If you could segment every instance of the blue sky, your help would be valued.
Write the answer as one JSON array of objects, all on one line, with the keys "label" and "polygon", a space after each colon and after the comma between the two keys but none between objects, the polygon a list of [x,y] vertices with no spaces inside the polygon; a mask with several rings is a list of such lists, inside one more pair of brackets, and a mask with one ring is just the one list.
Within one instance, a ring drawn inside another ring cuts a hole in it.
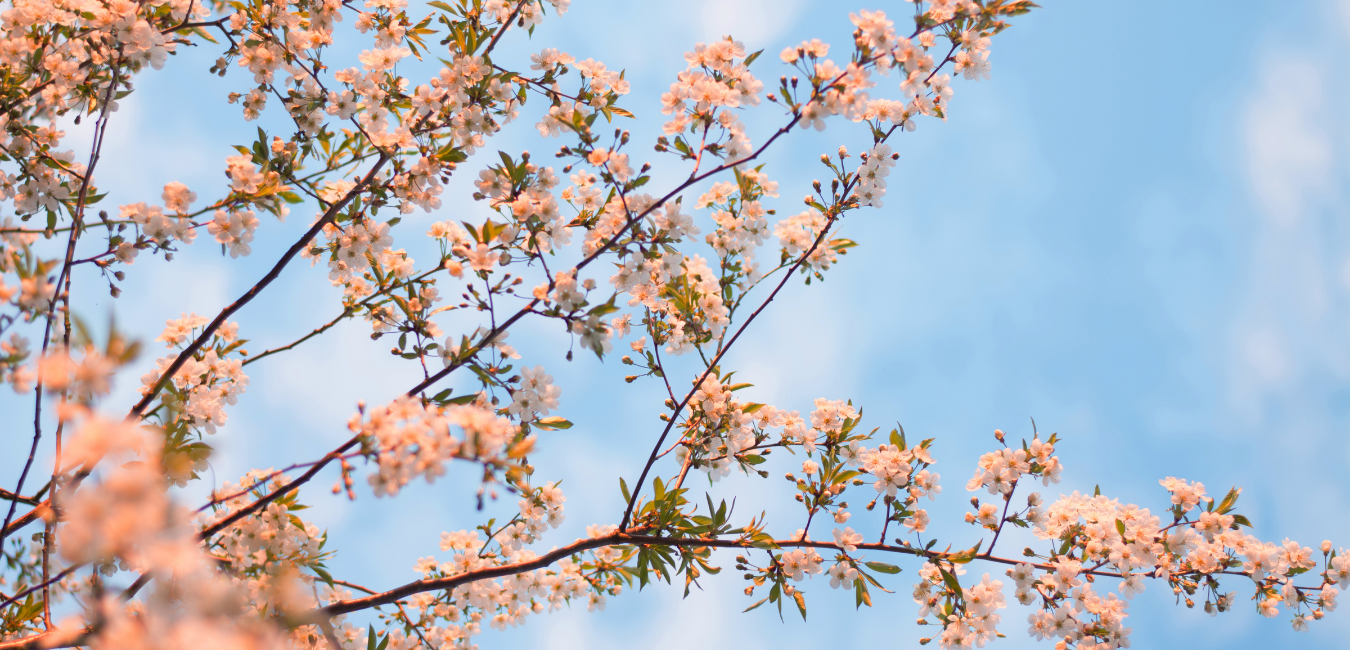
[{"label": "blue sky", "polygon": [[[761,401],[806,412],[815,397],[852,398],[872,427],[901,422],[912,436],[934,437],[946,491],[931,510],[937,531],[958,546],[974,543],[974,530],[958,523],[969,497],[962,488],[996,428],[1029,437],[1031,416],[1043,432],[1060,432],[1064,480],[1045,494],[1093,489],[1160,511],[1167,497],[1156,481],[1168,475],[1203,481],[1213,493],[1244,486],[1240,507],[1264,539],[1350,544],[1350,441],[1350,142],[1349,1],[1130,4],[1050,2],[993,40],[993,80],[958,84],[949,122],[925,121],[895,144],[900,156],[883,209],[852,213],[843,233],[862,244],[818,285],[791,285],[729,361]],[[674,587],[627,593],[597,615],[578,608],[534,618],[526,627],[480,638],[485,647],[794,647],[827,643],[907,645],[933,631],[913,626],[915,608],[907,594],[918,565],[908,565],[872,610],[853,613],[852,598],[821,582],[807,586],[810,622],[743,610],[740,579],[726,574],[683,602]],[[767,54],[755,67],[761,79],[778,77],[774,52],[808,37],[845,44],[848,10],[875,6],[794,0],[692,0],[684,4],[576,1],[568,15],[540,26],[532,42],[507,37],[501,58],[522,67],[527,53],[549,45],[629,71],[636,140],[650,143],[660,122],[657,97],[685,65],[680,53],[728,32]],[[255,367],[249,389],[216,438],[215,478],[234,481],[245,470],[317,458],[342,438],[357,399],[379,404],[410,386],[412,368],[393,362],[357,323]],[[567,340],[556,324],[528,323],[511,341],[557,376],[574,429],[541,439],[540,474],[564,480],[569,521],[543,544],[567,543],[591,523],[613,523],[621,513],[616,476],[634,477],[659,431],[657,386],[622,383],[625,367],[580,355],[570,364],[561,359]],[[254,129],[219,100],[245,81],[205,77],[210,51],[177,56],[163,72],[144,76],[116,118],[101,178],[120,203],[157,198],[164,183],[181,179],[206,197],[218,185],[229,143],[249,140]],[[384,588],[413,579],[412,562],[436,551],[439,532],[476,525],[470,476],[454,476],[391,500],[329,498],[327,475],[312,494],[314,520],[329,528],[340,552],[336,567],[358,582]],[[201,240],[171,265],[141,257],[121,300],[86,303],[86,318],[102,320],[113,306],[123,327],[152,337],[183,310],[212,315],[253,283],[310,221],[305,207],[282,225],[266,218],[250,258],[232,261]],[[1240,610],[1217,619],[1177,606],[1156,585],[1132,602],[1133,647],[1327,647],[1350,631],[1343,611],[1297,635],[1285,619],[1263,620],[1247,607],[1250,587],[1233,580]],[[238,320],[258,350],[293,339],[341,311],[322,270],[296,265]],[[823,134],[798,133],[769,155],[766,169],[783,187],[779,208],[790,215],[818,172],[816,157],[845,143],[859,150],[865,133],[838,120]],[[715,496],[743,491],[737,509],[747,516],[766,509],[784,533],[801,527],[783,484],[732,480],[715,487]],[[482,207],[449,200],[439,213],[411,218],[400,245],[409,246],[433,219],[481,219]],[[486,150],[551,152],[525,118]],[[1030,647],[1023,607],[1005,609],[1000,648]],[[757,142],[777,125],[777,113],[764,109],[748,121]],[[482,157],[464,167],[446,195],[462,196]],[[130,403],[137,371],[122,380],[110,411]],[[26,430],[7,417],[5,439],[26,439]],[[0,410],[20,414],[31,406],[0,397]],[[89,295],[104,293],[95,277],[76,276]],[[6,487],[17,472],[13,457],[0,462]],[[653,187],[680,172],[666,160]]]}]

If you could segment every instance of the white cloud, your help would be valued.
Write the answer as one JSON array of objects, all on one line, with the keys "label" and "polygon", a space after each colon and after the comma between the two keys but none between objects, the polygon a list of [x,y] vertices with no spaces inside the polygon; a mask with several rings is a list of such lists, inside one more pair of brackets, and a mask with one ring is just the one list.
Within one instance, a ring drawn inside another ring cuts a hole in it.
[{"label": "white cloud", "polygon": [[1230,395],[1233,409],[1251,425],[1263,425],[1266,406],[1276,406],[1280,411],[1305,412],[1310,417],[1328,417],[1318,405],[1319,378],[1350,376],[1350,341],[1346,338],[1344,301],[1339,289],[1346,284],[1349,267],[1342,259],[1344,246],[1335,215],[1345,213],[1344,199],[1335,182],[1344,175],[1343,161],[1334,142],[1344,134],[1328,116],[1342,112],[1340,95],[1332,92],[1338,71],[1323,64],[1329,57],[1285,50],[1267,50],[1261,57],[1241,124],[1246,179],[1258,218],[1253,224],[1243,299],[1234,317],[1231,343]]},{"label": "white cloud", "polygon": [[1286,344],[1278,332],[1267,329],[1256,329],[1242,332],[1241,349],[1241,356],[1247,367],[1259,382],[1270,384],[1279,383],[1290,376],[1292,362]]},{"label": "white cloud", "polygon": [[701,9],[701,26],[702,38],[708,41],[719,39],[727,35],[745,43],[749,49],[757,49],[773,42],[794,23],[802,8],[802,1],[796,0],[704,0]]},{"label": "white cloud", "polygon": [[1246,166],[1253,193],[1265,216],[1278,223],[1288,225],[1305,213],[1311,199],[1325,192],[1331,185],[1332,152],[1324,116],[1324,75],[1313,59],[1278,54],[1262,62],[1257,94],[1248,103],[1245,119]]}]

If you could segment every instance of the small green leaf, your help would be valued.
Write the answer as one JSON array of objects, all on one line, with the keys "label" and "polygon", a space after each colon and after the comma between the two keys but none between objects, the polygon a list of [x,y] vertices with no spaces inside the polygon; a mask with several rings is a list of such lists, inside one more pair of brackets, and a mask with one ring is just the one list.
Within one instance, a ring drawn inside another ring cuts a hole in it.
[{"label": "small green leaf", "polygon": [[890,431],[889,439],[890,443],[902,450],[906,449],[906,441],[902,430],[898,429]]},{"label": "small green leaf", "polygon": [[900,573],[901,569],[895,566],[878,562],[865,562],[865,565],[869,568],[877,572],[891,575]]},{"label": "small green leaf", "polygon": [[939,568],[943,579],[948,588],[958,595],[963,596],[963,591],[956,577],[944,568],[940,567]]},{"label": "small green leaf", "polygon": [[982,540],[973,547],[950,556],[948,560],[956,564],[964,564],[968,563],[974,559],[982,545]]},{"label": "small green leaf", "polygon": [[315,574],[322,579],[325,583],[333,588],[334,584],[331,574],[322,567],[317,565],[311,567]]},{"label": "small green leaf", "polygon": [[858,579],[855,583],[855,608],[859,608],[863,605],[872,606],[870,594],[866,586],[866,582]]},{"label": "small green leaf", "polygon": [[748,612],[755,609],[759,607],[770,599],[767,597],[762,599],[745,609],[742,613]]}]

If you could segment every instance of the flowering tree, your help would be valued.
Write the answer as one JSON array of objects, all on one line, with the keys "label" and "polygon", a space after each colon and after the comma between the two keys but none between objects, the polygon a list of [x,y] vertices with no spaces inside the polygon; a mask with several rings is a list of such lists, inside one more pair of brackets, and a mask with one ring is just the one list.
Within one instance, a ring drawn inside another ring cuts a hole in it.
[{"label": "flowering tree", "polygon": [[[583,601],[596,609],[628,587],[683,580],[685,590],[729,562],[745,575],[748,608],[808,609],[800,584],[817,574],[864,606],[906,567],[918,574],[912,597],[942,647],[982,646],[998,633],[1006,580],[1031,614],[1032,635],[1081,649],[1128,646],[1127,601],[1151,583],[1213,614],[1235,607],[1236,589],[1251,589],[1260,614],[1289,617],[1299,631],[1332,609],[1350,574],[1345,551],[1263,541],[1245,533],[1236,488],[1214,499],[1200,483],[1165,477],[1160,514],[1095,493],[1047,500],[1027,488],[1060,482],[1056,434],[1012,442],[1000,430],[968,482],[975,535],[946,544],[928,534],[927,503],[941,494],[934,442],[862,425],[862,411],[847,400],[817,399],[809,412],[737,399],[743,384],[724,360],[788,282],[819,280],[855,244],[838,233],[846,214],[882,203],[895,154],[890,140],[927,117],[945,118],[953,77],[987,78],[990,39],[1035,5],[1025,0],[934,1],[902,7],[900,21],[878,10],[850,14],[855,36],[843,51],[816,40],[788,47],[771,63],[731,38],[697,46],[661,101],[666,122],[653,150],[630,141],[624,73],[545,47],[526,64],[493,59],[497,46],[565,13],[569,0],[452,0],[413,10],[404,1],[14,0],[4,13],[0,195],[14,207],[0,231],[0,380],[35,400],[31,435],[7,434],[4,452],[27,460],[0,497],[0,648],[103,647],[471,648],[484,622],[503,629],[544,611]],[[422,377],[388,405],[355,405],[347,441],[279,471],[255,470],[215,491],[208,503],[186,503],[176,489],[200,478],[227,413],[248,387],[247,369],[358,317]],[[234,79],[243,120],[280,112],[291,128],[242,144],[224,163],[227,185],[200,189],[171,181],[157,200],[99,209],[107,191],[96,184],[105,135],[136,75],[189,45],[220,50],[211,72]],[[529,320],[556,321],[572,335],[568,351],[634,367],[626,381],[656,382],[667,397],[649,457],[637,476],[616,477],[626,507],[575,541],[551,539],[567,498],[530,454],[571,423],[560,414],[564,387],[507,343],[512,327]],[[313,224],[246,293],[214,315],[183,314],[153,340],[165,349],[132,405],[106,403],[114,377],[149,344],[115,329],[96,337],[80,324],[78,297],[103,287],[72,287],[73,269],[96,268],[114,294],[139,255],[171,257],[204,231],[232,258],[248,255],[263,213],[283,219],[293,206],[313,212]],[[332,575],[327,565],[342,544],[299,516],[314,477],[337,472],[336,494],[392,499],[412,480],[434,480],[453,468],[481,475],[480,500],[505,492],[519,504],[510,519],[441,535],[439,553],[408,561],[423,578],[397,587],[366,588]],[[328,267],[328,282],[342,290],[341,315],[292,343],[251,354],[233,316],[269,288],[297,256]],[[833,122],[870,142],[865,151],[828,153],[799,213],[780,217],[779,186],[756,159],[779,140]],[[440,254],[419,264],[393,242],[405,214],[442,211],[444,184],[465,164],[477,174],[473,196],[497,215],[480,222],[446,219],[426,227]],[[782,492],[802,505],[801,519],[783,523],[735,512],[715,481],[734,472],[764,479],[791,454]],[[487,145],[531,101],[547,105],[538,134],[562,140],[553,166]],[[84,119],[95,124],[90,152],[62,149],[63,126]],[[762,143],[750,141],[743,117],[752,112],[779,125]],[[1010,524],[1042,540],[1036,548],[1008,549]],[[670,187],[648,187],[654,162],[684,178]],[[751,71],[787,70],[767,88]],[[474,384],[472,392],[444,388],[452,374]],[[39,444],[55,446],[51,467],[39,466]],[[669,364],[677,355],[696,360],[688,374]],[[359,55],[334,46],[335,37],[358,42]],[[686,481],[705,474],[713,487],[698,491]],[[26,425],[6,416],[7,432]]]}]

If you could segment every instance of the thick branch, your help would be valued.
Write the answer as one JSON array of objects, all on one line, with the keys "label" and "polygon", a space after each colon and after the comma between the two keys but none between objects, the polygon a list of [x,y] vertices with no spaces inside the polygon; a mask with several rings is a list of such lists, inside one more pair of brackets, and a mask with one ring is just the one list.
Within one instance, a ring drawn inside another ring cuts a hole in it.
[{"label": "thick branch", "polygon": [[[341,602],[309,612],[292,621],[293,624],[310,624],[331,616],[359,611],[392,603],[422,592],[449,590],[464,584],[514,575],[547,567],[563,559],[587,550],[608,546],[635,545],[692,548],[760,548],[765,544],[741,539],[689,538],[674,538],[616,532],[602,537],[579,540],[528,561],[482,569],[444,578],[420,580],[371,596]],[[864,543],[855,545],[857,549],[902,554],[940,560],[946,559],[954,554],[927,551],[910,546]],[[840,545],[830,542],[787,540],[777,540],[772,543],[778,548],[809,548],[843,550]],[[1008,565],[1022,564],[1024,560],[986,556],[980,556],[976,559]],[[1085,569],[1082,573],[1103,577],[1124,578],[1120,573]],[[1036,569],[1055,570],[1053,565],[1032,564]]]}]

